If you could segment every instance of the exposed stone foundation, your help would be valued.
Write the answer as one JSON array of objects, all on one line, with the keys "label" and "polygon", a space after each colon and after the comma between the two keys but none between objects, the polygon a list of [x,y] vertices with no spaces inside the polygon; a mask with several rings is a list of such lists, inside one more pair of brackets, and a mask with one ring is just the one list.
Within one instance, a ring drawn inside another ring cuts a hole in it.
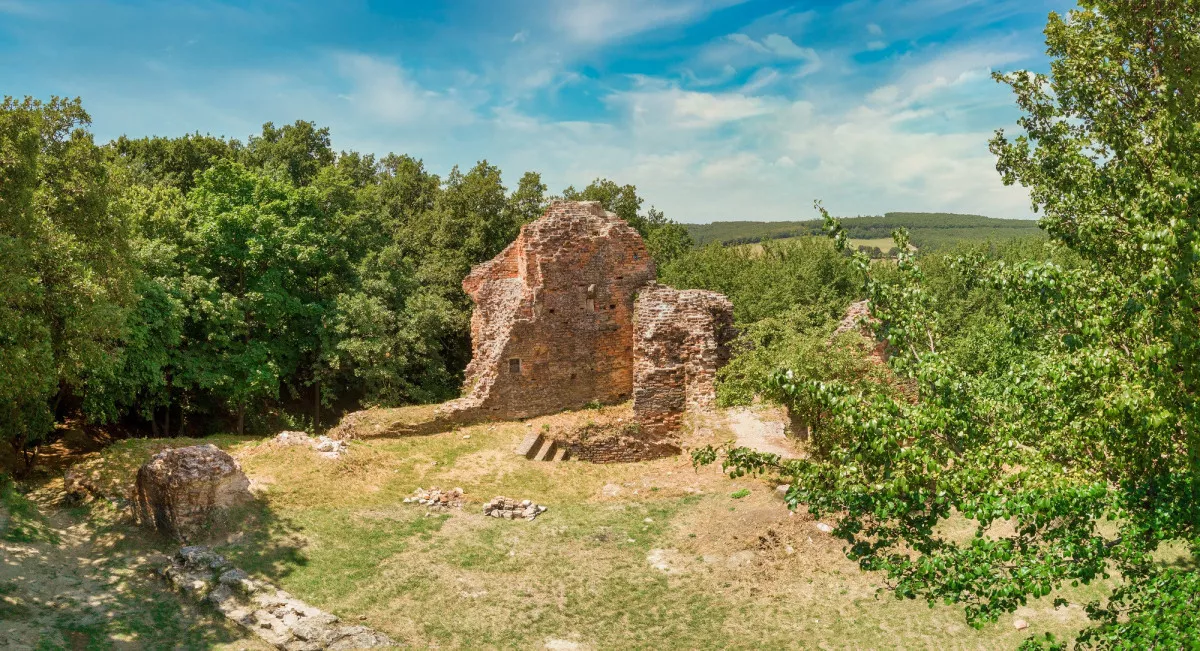
[{"label": "exposed stone foundation", "polygon": [[162,571],[162,576],[177,590],[197,600],[209,602],[226,617],[249,630],[276,648],[288,651],[306,651],[395,647],[397,643],[385,635],[364,626],[343,624],[338,617],[315,608],[268,583],[250,578],[245,572],[232,566],[225,558],[203,547],[183,547]]},{"label": "exposed stone foundation", "polygon": [[648,434],[657,435],[677,429],[681,415],[688,409],[706,409],[715,405],[715,373],[729,360],[731,343],[735,335],[731,302],[721,294],[703,290],[679,290],[651,283],[639,293],[635,309],[634,358],[634,414]]},{"label": "exposed stone foundation", "polygon": [[557,443],[568,450],[570,458],[596,463],[610,463],[647,461],[677,455],[682,451],[675,440],[667,435],[649,435],[641,424],[629,423],[622,425],[608,425],[588,424],[569,433]]}]

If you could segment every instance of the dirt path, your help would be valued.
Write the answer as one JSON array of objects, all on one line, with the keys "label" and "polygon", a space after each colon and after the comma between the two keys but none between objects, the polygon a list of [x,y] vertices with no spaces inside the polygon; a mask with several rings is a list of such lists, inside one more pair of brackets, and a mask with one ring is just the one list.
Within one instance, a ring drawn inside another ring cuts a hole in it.
[{"label": "dirt path", "polygon": [[796,458],[800,456],[786,436],[784,422],[765,419],[761,413],[745,407],[731,408],[726,413],[726,419],[729,427],[736,436],[737,445],[750,448],[760,452],[777,454],[784,458]]},{"label": "dirt path", "polygon": [[124,533],[126,528],[88,521],[76,511],[37,499],[36,524],[19,529],[0,530],[0,649],[79,648],[145,649],[178,646],[193,648],[218,648],[235,643],[237,648],[265,648],[214,616],[185,602],[167,590],[153,571],[166,562],[160,550]]}]

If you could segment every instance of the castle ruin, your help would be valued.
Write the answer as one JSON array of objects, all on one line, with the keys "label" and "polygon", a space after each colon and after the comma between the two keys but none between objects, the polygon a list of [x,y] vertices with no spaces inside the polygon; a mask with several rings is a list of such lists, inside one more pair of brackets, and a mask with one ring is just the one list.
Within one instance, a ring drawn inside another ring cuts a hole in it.
[{"label": "castle ruin", "polygon": [[466,370],[463,397],[444,405],[443,415],[459,421],[518,419],[577,409],[596,402],[610,404],[633,399],[636,416],[651,433],[663,433],[678,426],[678,415],[688,408],[712,405],[714,372],[728,359],[728,345],[733,335],[731,304],[720,294],[698,290],[681,291],[655,284],[656,267],[637,231],[597,202],[555,201],[541,218],[523,226],[517,239],[493,259],[474,267],[462,285],[475,304],[471,325],[473,356]]}]

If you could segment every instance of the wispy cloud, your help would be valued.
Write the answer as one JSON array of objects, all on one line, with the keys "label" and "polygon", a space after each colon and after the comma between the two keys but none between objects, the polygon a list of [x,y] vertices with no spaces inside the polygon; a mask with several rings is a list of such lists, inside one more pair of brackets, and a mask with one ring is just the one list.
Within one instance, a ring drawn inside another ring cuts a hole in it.
[{"label": "wispy cloud", "polygon": [[555,4],[557,25],[571,38],[584,43],[595,44],[618,40],[653,29],[690,22],[715,10],[741,3],[746,0],[562,0]]}]

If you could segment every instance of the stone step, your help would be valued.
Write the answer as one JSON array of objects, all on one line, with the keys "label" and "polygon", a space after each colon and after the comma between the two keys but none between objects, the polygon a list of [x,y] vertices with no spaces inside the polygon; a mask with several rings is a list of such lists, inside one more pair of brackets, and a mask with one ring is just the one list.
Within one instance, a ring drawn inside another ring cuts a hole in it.
[{"label": "stone step", "polygon": [[552,461],[564,461],[568,459],[570,453],[568,447],[564,446],[559,446],[556,452]]},{"label": "stone step", "polygon": [[551,461],[559,446],[555,440],[546,440],[541,449],[535,458],[535,460],[544,461]]},{"label": "stone step", "polygon": [[544,441],[544,436],[537,432],[531,432],[516,449],[517,454],[528,459],[533,459],[536,453],[540,448]]}]

